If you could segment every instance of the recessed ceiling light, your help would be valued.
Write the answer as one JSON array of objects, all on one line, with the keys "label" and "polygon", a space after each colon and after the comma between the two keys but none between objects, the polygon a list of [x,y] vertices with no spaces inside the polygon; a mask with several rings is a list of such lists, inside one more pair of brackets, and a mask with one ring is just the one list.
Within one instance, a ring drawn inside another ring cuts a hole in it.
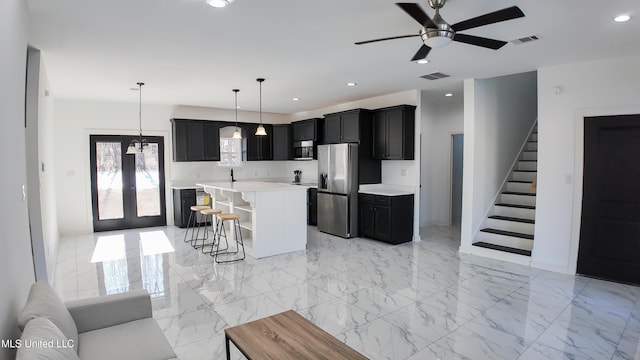
[{"label": "recessed ceiling light", "polygon": [[357,83],[353,82],[349,82],[345,84],[347,85],[345,86],[353,87],[357,85]]},{"label": "recessed ceiling light", "polygon": [[451,93],[447,93],[443,96],[447,97],[451,97],[454,95]]},{"label": "recessed ceiling light", "polygon": [[301,99],[299,98],[295,97],[291,99],[294,101],[298,101]]},{"label": "recessed ceiling light", "polygon": [[625,22],[631,19],[630,15],[625,14],[615,17],[614,20],[616,22]]},{"label": "recessed ceiling light", "polygon": [[425,59],[422,59],[415,61],[419,64],[425,64],[429,63],[429,60]]},{"label": "recessed ceiling light", "polygon": [[221,8],[225,7],[230,4],[234,0],[206,0],[206,3],[212,7]]}]

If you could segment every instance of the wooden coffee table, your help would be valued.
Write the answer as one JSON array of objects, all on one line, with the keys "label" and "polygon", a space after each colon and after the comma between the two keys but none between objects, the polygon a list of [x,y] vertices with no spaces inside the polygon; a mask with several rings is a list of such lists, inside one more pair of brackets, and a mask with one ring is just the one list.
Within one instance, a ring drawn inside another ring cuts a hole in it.
[{"label": "wooden coffee table", "polygon": [[285,312],[233,327],[225,330],[226,354],[227,360],[230,360],[230,341],[249,359],[276,359],[280,360],[321,359],[333,360],[338,359],[367,359],[367,358],[318,327],[294,311],[290,310]]}]

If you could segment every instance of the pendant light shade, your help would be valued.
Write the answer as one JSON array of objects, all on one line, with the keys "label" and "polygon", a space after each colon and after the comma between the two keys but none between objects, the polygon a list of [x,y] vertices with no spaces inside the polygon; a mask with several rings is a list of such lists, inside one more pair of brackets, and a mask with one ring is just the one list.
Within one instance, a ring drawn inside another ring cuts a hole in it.
[{"label": "pendant light shade", "polygon": [[238,126],[238,100],[237,100],[239,89],[235,89],[231,90],[235,93],[235,112],[236,128],[234,132],[233,131],[232,139],[242,139],[241,131],[240,130]]},{"label": "pendant light shade", "polygon": [[259,100],[260,98],[259,107],[259,111],[260,123],[256,130],[255,135],[258,136],[266,136],[267,134],[265,129],[262,123],[262,82],[266,81],[265,80],[264,78],[259,78],[255,80],[259,83],[260,91],[260,95]]},{"label": "pendant light shade", "polygon": [[148,141],[142,137],[142,124],[141,126],[142,120],[141,110],[142,96],[142,86],[145,84],[142,82],[137,82],[139,94],[139,137],[131,141],[127,149],[126,154],[150,153],[151,151]]}]

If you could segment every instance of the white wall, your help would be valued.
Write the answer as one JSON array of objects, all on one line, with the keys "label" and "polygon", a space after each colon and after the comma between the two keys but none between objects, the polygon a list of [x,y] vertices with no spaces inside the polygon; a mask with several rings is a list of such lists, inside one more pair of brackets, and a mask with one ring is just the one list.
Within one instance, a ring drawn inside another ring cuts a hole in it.
[{"label": "white wall", "polygon": [[57,208],[57,200],[55,183],[54,136],[54,112],[53,99],[50,95],[50,87],[44,63],[41,58],[40,66],[38,106],[38,141],[39,159],[40,203],[46,264],[49,283],[53,283],[55,273],[58,245],[60,236],[58,227]]},{"label": "white wall", "polygon": [[464,134],[463,206],[462,223],[461,252],[472,252],[471,243],[494,200],[501,188],[537,116],[537,79],[535,71],[495,78],[480,80],[465,80]]},{"label": "white wall", "polygon": [[[532,259],[533,266],[571,273],[575,272],[579,239],[582,197],[583,127],[583,116],[611,115],[630,113],[640,113],[640,56],[629,57],[541,68],[538,72],[539,121],[538,126],[539,137],[536,230]],[[560,95],[554,95],[552,90],[558,86],[561,90]]]},{"label": "white wall", "polygon": [[[27,6],[24,0],[2,0],[0,4],[0,47],[2,51],[0,58],[0,119],[0,162],[4,170],[0,180],[0,188],[2,192],[2,201],[0,201],[0,226],[2,233],[0,240],[0,311],[0,339],[15,339],[18,335],[16,323],[17,315],[23,306],[30,286],[35,279],[31,251],[27,207],[27,203],[23,197],[23,186],[26,186],[25,147],[25,80],[27,45]],[[7,349],[0,349],[0,360],[14,359],[14,352]]]},{"label": "white wall", "polygon": [[464,132],[464,101],[463,96],[449,98],[445,101],[435,102],[423,91],[422,137],[421,172],[422,179],[420,225],[441,225],[450,226],[451,190],[451,166],[452,156],[451,135]]}]

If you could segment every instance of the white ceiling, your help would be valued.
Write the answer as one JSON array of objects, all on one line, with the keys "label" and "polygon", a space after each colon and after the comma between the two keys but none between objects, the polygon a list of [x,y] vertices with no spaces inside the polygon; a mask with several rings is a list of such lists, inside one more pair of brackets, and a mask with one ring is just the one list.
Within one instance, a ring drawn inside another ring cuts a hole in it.
[{"label": "white ceiling", "polygon": [[[454,42],[429,54],[430,64],[421,65],[409,61],[421,44],[419,37],[355,46],[353,42],[382,37],[418,33],[419,25],[390,0],[237,0],[225,9],[213,8],[200,0],[28,0],[30,11],[30,45],[41,50],[54,97],[136,102],[139,95],[129,89],[138,81],[144,81],[143,102],[148,103],[233,108],[233,88],[240,88],[239,103],[243,110],[256,110],[258,106],[258,77],[263,77],[263,111],[291,113],[374,96],[414,89],[426,89],[438,97],[449,90],[461,96],[462,79],[483,78],[534,70],[542,66],[640,54],[640,0],[449,0],[440,13],[450,24],[514,5],[522,9],[527,17],[465,31],[465,33],[508,41],[535,34],[542,40],[519,45],[509,44],[497,51]],[[419,77],[437,71],[450,74],[451,78],[434,81],[425,80]],[[612,18],[622,12],[633,16],[628,23],[614,23]],[[417,0],[428,14],[434,15],[426,0]],[[358,82],[357,87],[345,87],[348,81]]]}]

